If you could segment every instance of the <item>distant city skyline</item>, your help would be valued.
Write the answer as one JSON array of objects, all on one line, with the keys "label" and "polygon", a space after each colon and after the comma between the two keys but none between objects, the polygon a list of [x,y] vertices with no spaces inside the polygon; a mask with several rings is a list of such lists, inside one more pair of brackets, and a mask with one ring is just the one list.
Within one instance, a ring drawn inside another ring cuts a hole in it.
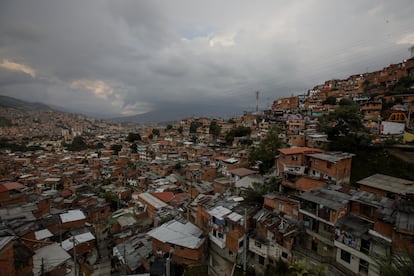
[{"label": "distant city skyline", "polygon": [[410,56],[409,48],[414,45],[414,1],[373,1],[353,2],[311,1],[262,1],[258,2],[240,1],[59,1],[19,1],[3,1],[0,5],[0,94],[53,106],[62,106],[67,110],[104,117],[117,117],[156,112],[182,116],[205,116],[229,117],[240,114],[246,110],[254,111],[256,106],[255,92],[260,91],[259,108],[265,108],[276,98],[301,94],[316,85],[333,78],[343,79],[350,75],[378,70],[392,63],[398,63]]}]

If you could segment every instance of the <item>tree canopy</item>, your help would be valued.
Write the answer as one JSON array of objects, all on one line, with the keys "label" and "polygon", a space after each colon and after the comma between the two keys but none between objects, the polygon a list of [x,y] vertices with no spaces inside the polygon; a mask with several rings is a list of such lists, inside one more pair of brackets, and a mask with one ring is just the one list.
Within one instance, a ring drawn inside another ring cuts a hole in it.
[{"label": "tree canopy", "polygon": [[198,121],[195,121],[191,122],[189,130],[190,133],[196,133],[198,128],[203,125],[202,124],[202,123]]},{"label": "tree canopy", "polygon": [[83,137],[81,136],[75,136],[71,144],[64,144],[65,148],[66,146],[69,151],[79,151],[84,150],[88,148],[88,146],[85,142]]},{"label": "tree canopy", "polygon": [[155,136],[159,136],[160,134],[160,133],[159,129],[154,128],[153,130],[152,128],[152,134]]},{"label": "tree canopy", "polygon": [[216,120],[212,120],[209,127],[209,134],[211,134],[215,140],[216,139],[219,137],[221,130],[221,126],[218,125]]},{"label": "tree canopy", "polygon": [[239,126],[235,128],[232,128],[226,135],[226,142],[227,144],[231,144],[233,141],[235,137],[240,137],[249,136],[251,133],[251,128],[249,127]]},{"label": "tree canopy", "polygon": [[253,149],[253,150],[249,156],[249,164],[254,165],[259,164],[259,171],[263,174],[269,171],[273,166],[275,157],[278,153],[278,149],[283,146],[281,139],[280,141],[278,130],[274,127],[269,130],[265,139],[263,139],[258,147]]},{"label": "tree canopy", "polygon": [[363,148],[367,146],[371,140],[368,132],[363,125],[358,112],[358,107],[355,105],[342,105],[323,119],[323,127],[328,136],[328,139],[332,142],[328,145],[330,150],[335,150],[353,152],[359,148]]},{"label": "tree canopy", "polygon": [[139,133],[129,133],[127,137],[127,141],[130,142],[141,141],[141,137]]}]

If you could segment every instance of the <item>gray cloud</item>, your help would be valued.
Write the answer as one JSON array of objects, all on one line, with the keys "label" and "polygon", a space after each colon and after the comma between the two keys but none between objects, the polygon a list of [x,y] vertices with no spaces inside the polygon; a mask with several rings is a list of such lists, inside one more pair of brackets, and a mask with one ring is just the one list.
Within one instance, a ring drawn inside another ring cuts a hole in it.
[{"label": "gray cloud", "polygon": [[119,116],[158,110],[173,112],[184,110],[183,114],[229,116],[255,107],[254,91],[261,91],[261,106],[266,107],[276,98],[304,92],[315,85],[332,78],[344,78],[351,74],[377,70],[408,57],[410,43],[414,44],[414,20],[411,13],[414,8],[414,1],[361,1],[351,4],[347,2],[325,1],[218,1],[62,1],[3,1],[0,5],[0,64],[4,59],[33,69],[36,73],[34,78],[17,70],[0,69],[0,93],[24,99],[63,106],[70,109],[108,116]]}]

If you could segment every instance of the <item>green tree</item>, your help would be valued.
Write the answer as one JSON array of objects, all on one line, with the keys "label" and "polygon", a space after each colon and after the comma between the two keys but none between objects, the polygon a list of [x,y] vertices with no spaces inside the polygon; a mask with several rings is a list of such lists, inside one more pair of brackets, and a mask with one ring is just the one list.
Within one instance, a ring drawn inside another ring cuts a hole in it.
[{"label": "green tree", "polygon": [[307,267],[303,264],[298,262],[294,262],[294,263],[290,265],[289,269],[291,273],[291,275],[298,276],[306,275],[308,272],[308,271]]},{"label": "green tree", "polygon": [[81,136],[75,136],[71,144],[67,144],[63,145],[66,146],[69,151],[79,151],[87,149],[88,147],[84,140],[85,139]]},{"label": "green tree", "polygon": [[160,134],[160,133],[159,129],[154,128],[153,130],[152,128],[152,134],[155,136],[159,136]]},{"label": "green tree", "polygon": [[183,127],[181,126],[176,130],[178,131],[180,135],[183,133]]},{"label": "green tree", "polygon": [[198,128],[203,125],[202,124],[202,123],[198,121],[195,121],[191,122],[189,130],[190,133],[196,133]]},{"label": "green tree", "polygon": [[379,258],[376,260],[380,269],[380,276],[414,276],[414,251],[406,250],[404,251],[398,253],[400,254],[395,254],[391,257]]},{"label": "green tree", "polygon": [[131,152],[136,153],[137,153],[137,147],[138,147],[136,143],[134,143],[130,146]]},{"label": "green tree", "polygon": [[114,153],[114,155],[118,155],[119,151],[122,149],[122,145],[116,144],[112,145],[110,148]]},{"label": "green tree", "polygon": [[266,182],[262,183],[258,182],[253,182],[251,187],[243,188],[241,190],[241,194],[246,202],[257,203],[263,204],[264,200],[263,195],[276,191],[278,189],[278,185],[274,185],[276,184],[272,182]]},{"label": "green tree", "polygon": [[168,131],[172,130],[173,126],[170,124],[169,123],[166,127],[167,132]]},{"label": "green tree", "polygon": [[322,104],[336,105],[336,97],[332,96],[328,96],[330,97],[327,97],[325,101],[324,100]]},{"label": "green tree", "polygon": [[369,133],[363,125],[358,112],[358,107],[355,105],[342,105],[322,120],[323,128],[327,134],[330,141],[329,148],[331,150],[336,150],[354,152],[359,149],[368,146],[371,139]]},{"label": "green tree", "polygon": [[209,127],[209,134],[211,134],[215,140],[216,139],[219,137],[221,130],[221,126],[218,125],[216,120],[212,120]]},{"label": "green tree", "polygon": [[279,137],[278,130],[273,126],[269,131],[265,139],[261,141],[259,147],[253,149],[249,156],[249,163],[253,166],[259,164],[259,170],[261,174],[267,173],[274,165],[274,161],[279,149],[283,146],[282,142]]},{"label": "green tree", "polygon": [[240,137],[249,136],[251,133],[251,128],[249,127],[240,126],[230,130],[226,135],[225,139],[227,144],[230,145],[232,144],[235,137]]},{"label": "green tree", "polygon": [[127,141],[130,142],[141,141],[141,137],[139,133],[129,133],[127,137]]},{"label": "green tree", "polygon": [[280,258],[274,263],[276,264],[272,265],[268,265],[266,268],[264,275],[267,276],[275,276],[273,275],[286,276],[291,275],[289,272],[289,265]]},{"label": "green tree", "polygon": [[339,103],[340,106],[350,106],[354,105],[354,102],[350,99],[344,98],[340,100]]}]

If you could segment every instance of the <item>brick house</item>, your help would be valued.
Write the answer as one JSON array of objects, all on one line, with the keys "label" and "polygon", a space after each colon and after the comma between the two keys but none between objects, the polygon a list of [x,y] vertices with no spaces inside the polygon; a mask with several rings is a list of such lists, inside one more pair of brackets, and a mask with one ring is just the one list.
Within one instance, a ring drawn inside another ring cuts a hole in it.
[{"label": "brick house", "polygon": [[313,177],[309,176],[309,161],[306,154],[316,153],[320,153],[324,151],[318,149],[303,147],[297,148],[287,148],[279,149],[279,156],[275,160],[275,166],[277,170],[278,175],[282,176],[281,189],[290,190],[302,191],[306,191],[318,187],[323,186],[326,184],[320,180]]},{"label": "brick house", "polygon": [[255,222],[255,227],[249,236],[249,250],[251,253],[249,263],[253,262],[257,274],[263,274],[268,264],[272,264],[280,259],[290,264],[293,260],[292,249],[294,243],[295,237],[299,233],[298,221],[289,217],[284,217],[283,215],[279,215],[263,207],[253,218]]},{"label": "brick house", "polygon": [[184,265],[197,264],[203,259],[206,248],[206,240],[203,236],[203,231],[192,223],[182,219],[179,220],[175,219],[160,225],[159,227],[155,228],[147,233],[152,239],[152,250],[154,255],[157,256],[172,253],[172,258],[173,262]]},{"label": "brick house", "polygon": [[276,193],[271,193],[263,196],[264,198],[264,207],[270,209],[279,214],[285,214],[294,218],[298,219],[299,217],[299,203],[300,203],[298,198],[291,196],[286,196],[282,194]]},{"label": "brick house", "polygon": [[66,213],[60,214],[60,219],[61,223],[60,227],[64,229],[70,229],[79,228],[83,227],[86,221],[86,217],[85,215],[81,210],[77,209],[78,210],[68,210]]},{"label": "brick house", "polygon": [[375,174],[373,175],[358,181],[357,182],[361,191],[365,191],[373,193],[391,198],[397,198],[406,197],[407,195],[414,194],[414,181],[380,174]]},{"label": "brick house", "polygon": [[303,222],[305,229],[304,237],[302,246],[311,250],[322,257],[334,258],[336,253],[334,245],[334,240],[335,227],[338,220],[346,215],[349,211],[349,201],[351,197],[347,194],[323,187],[300,194],[300,210],[299,208],[300,217]]},{"label": "brick house", "polygon": [[3,236],[5,237],[0,237],[0,263],[2,268],[0,271],[0,275],[3,276],[15,275],[14,260],[14,254],[13,243],[14,237],[12,236]]},{"label": "brick house", "polygon": [[27,187],[19,183],[15,182],[6,182],[4,183],[0,183],[0,207],[10,205],[19,204],[27,202],[27,198],[25,193],[22,190]]},{"label": "brick house", "polygon": [[378,195],[364,191],[359,191],[354,194],[350,200],[350,213],[337,221],[335,232],[335,239],[334,244],[336,248],[336,262],[356,274],[379,275],[379,270],[377,262],[378,257],[385,258],[389,258],[391,253],[391,242],[393,239],[393,232],[395,217],[394,211],[395,207],[394,200]]},{"label": "brick house", "polygon": [[350,180],[352,158],[354,154],[342,152],[326,152],[320,153],[307,154],[310,163],[309,170],[309,174],[313,177],[318,177],[323,180],[333,184],[340,185],[349,184]]}]

